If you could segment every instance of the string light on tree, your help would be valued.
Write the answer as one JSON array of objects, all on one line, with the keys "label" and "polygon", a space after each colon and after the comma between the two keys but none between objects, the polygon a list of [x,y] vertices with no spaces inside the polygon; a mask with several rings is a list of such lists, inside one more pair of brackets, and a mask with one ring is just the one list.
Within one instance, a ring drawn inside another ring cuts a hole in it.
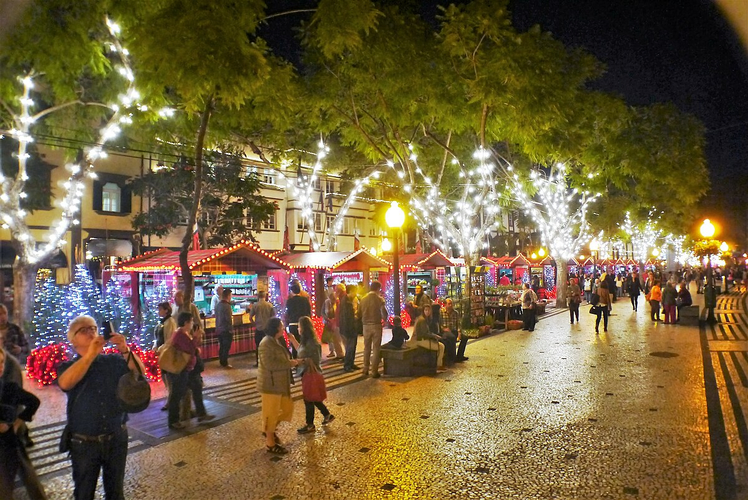
[{"label": "string light on tree", "polygon": [[[556,263],[559,280],[566,280],[568,263],[591,238],[590,229],[587,217],[589,206],[601,195],[575,189],[570,189],[566,177],[566,168],[562,162],[550,168],[546,177],[545,172],[533,170],[530,175],[530,181],[539,199],[539,203],[532,199],[528,189],[521,181],[517,174],[513,175],[514,193],[526,214],[530,215],[539,231],[544,245],[548,247],[549,253]],[[558,289],[558,300],[565,303],[565,286]]]},{"label": "string light on tree", "polygon": [[632,220],[629,212],[626,213],[625,219],[621,229],[629,235],[633,248],[635,260],[641,263],[645,262],[648,258],[650,249],[657,247],[657,241],[661,238],[662,232],[657,226],[657,220],[659,220],[659,215],[655,209],[651,209],[648,215],[647,221],[642,225],[635,225]]},{"label": "string light on tree", "polygon": [[314,186],[319,180],[318,175],[322,167],[322,161],[330,150],[321,139],[318,145],[317,157],[311,175],[304,175],[299,167],[299,174],[295,180],[287,176],[280,172],[279,176],[286,179],[287,184],[291,189],[292,195],[298,200],[301,210],[301,214],[305,221],[305,225],[310,239],[310,247],[317,252],[321,248],[317,239],[315,231],[315,215],[313,209],[313,196]]},{"label": "string light on tree", "polygon": [[[14,280],[16,284],[16,311],[19,321],[30,321],[33,280],[38,266],[50,258],[57,249],[65,244],[64,236],[71,226],[79,223],[77,216],[84,192],[84,178],[96,178],[93,168],[95,161],[107,157],[103,147],[119,134],[122,126],[132,123],[133,112],[147,110],[147,106],[139,104],[140,94],[135,88],[134,75],[129,62],[128,52],[119,41],[120,27],[107,18],[106,23],[110,33],[105,45],[110,49],[111,63],[117,74],[124,78],[124,92],[119,94],[117,103],[99,103],[74,100],[53,105],[36,111],[38,104],[34,99],[35,80],[44,77],[32,70],[19,78],[21,93],[16,102],[9,103],[6,107],[11,113],[12,125],[9,130],[0,130],[0,134],[6,134],[18,142],[16,157],[18,164],[17,174],[11,177],[0,176],[0,216],[4,228],[8,228],[18,253],[14,269]],[[83,105],[106,107],[112,113],[98,132],[98,137],[93,146],[87,148],[76,162],[66,165],[68,179],[60,184],[64,190],[62,198],[56,204],[61,210],[59,218],[49,226],[40,243],[35,240],[26,221],[27,212],[21,208],[22,201],[28,197],[25,188],[28,180],[27,165],[29,157],[28,148],[33,139],[31,131],[33,125],[49,115],[69,107]]]},{"label": "string light on tree", "polygon": [[337,247],[337,239],[343,228],[343,221],[351,206],[358,198],[358,197],[372,179],[378,179],[381,173],[379,170],[374,170],[368,174],[363,178],[356,181],[352,189],[338,213],[330,225],[327,232],[328,239],[327,250],[334,251]]}]

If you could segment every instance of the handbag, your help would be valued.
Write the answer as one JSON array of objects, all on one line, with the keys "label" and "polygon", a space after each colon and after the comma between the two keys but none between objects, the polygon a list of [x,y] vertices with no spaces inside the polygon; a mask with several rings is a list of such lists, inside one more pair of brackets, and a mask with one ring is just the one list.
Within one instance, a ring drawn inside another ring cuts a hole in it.
[{"label": "handbag", "polygon": [[304,401],[311,402],[323,402],[327,397],[326,388],[323,374],[321,372],[313,362],[307,362],[307,367],[302,376],[302,392]]},{"label": "handbag", "polygon": [[176,374],[181,373],[186,367],[192,355],[188,353],[178,350],[173,344],[169,342],[160,347],[158,351],[158,364],[161,370],[169,373]]},{"label": "handbag", "polygon": [[323,330],[321,338],[321,342],[324,343],[328,343],[333,342],[334,339],[333,330],[332,326],[328,324],[325,324]]},{"label": "handbag", "polygon": [[[120,377],[117,387],[117,399],[123,411],[127,413],[138,413],[143,411],[149,406],[151,398],[151,389],[148,381],[142,371],[139,363],[135,363],[137,367],[137,373],[130,370],[125,374]],[[129,350],[128,365],[133,356],[132,351]]]},{"label": "handbag", "polygon": [[594,305],[590,307],[589,313],[593,315],[597,315],[598,313],[598,306]]}]

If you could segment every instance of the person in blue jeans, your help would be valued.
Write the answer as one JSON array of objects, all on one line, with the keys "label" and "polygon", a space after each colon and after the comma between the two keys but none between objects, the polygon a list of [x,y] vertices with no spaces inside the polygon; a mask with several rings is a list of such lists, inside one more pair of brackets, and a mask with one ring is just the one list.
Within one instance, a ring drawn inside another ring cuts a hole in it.
[{"label": "person in blue jeans", "polygon": [[[120,378],[129,371],[137,373],[146,371],[136,354],[131,353],[123,335],[114,332],[109,340],[97,334],[98,328],[94,318],[86,315],[74,318],[69,324],[67,337],[77,355],[74,360],[63,363],[58,370],[58,385],[67,395],[67,424],[71,435],[70,448],[75,500],[94,500],[99,475],[103,470],[103,486],[107,500],[124,500],[124,477],[128,448],[127,415],[117,403],[117,388]],[[119,354],[102,354],[107,341],[117,346]]]}]

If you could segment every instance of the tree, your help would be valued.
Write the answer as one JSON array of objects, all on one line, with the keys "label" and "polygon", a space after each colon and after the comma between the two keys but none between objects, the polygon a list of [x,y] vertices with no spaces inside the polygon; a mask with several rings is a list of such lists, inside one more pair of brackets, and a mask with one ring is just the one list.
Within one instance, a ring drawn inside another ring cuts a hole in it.
[{"label": "tree", "polygon": [[[134,78],[127,55],[118,38],[119,26],[104,16],[101,8],[86,2],[68,2],[60,0],[54,8],[45,2],[33,3],[6,44],[0,48],[0,133],[12,137],[17,145],[14,163],[4,169],[0,184],[0,213],[5,228],[10,230],[12,243],[17,255],[13,268],[14,278],[14,309],[16,322],[27,324],[32,317],[34,285],[37,271],[64,242],[64,237],[71,225],[77,224],[76,218],[83,194],[85,176],[94,176],[93,167],[96,160],[105,156],[104,146],[118,135],[121,127],[131,123],[134,111],[146,109],[138,104],[140,96],[134,86]],[[43,242],[36,242],[26,221],[27,211],[42,207],[28,194],[45,190],[43,185],[26,191],[34,181],[44,181],[45,177],[31,180],[29,161],[32,153],[33,133],[37,130],[54,132],[60,129],[77,131],[78,138],[90,139],[93,144],[78,153],[75,161],[65,166],[70,174],[64,185],[64,194],[56,204],[61,213],[57,221],[50,225]]]},{"label": "tree", "polygon": [[[662,215],[655,209],[651,209],[644,220],[638,223],[633,221],[629,212],[626,212],[624,221],[620,228],[628,235],[633,246],[634,257],[639,263],[639,269],[643,271],[651,249],[658,248],[658,242],[662,236],[662,231],[658,226],[659,215]],[[643,282],[644,277],[642,272],[640,278]]]},{"label": "tree", "polygon": [[[169,131],[155,131],[154,135],[176,145],[177,152],[190,158],[194,171],[193,195],[187,207],[188,228],[195,227],[202,202],[206,146],[220,145],[238,128],[240,121],[252,120],[254,111],[264,122],[287,100],[281,93],[293,78],[293,71],[288,65],[272,57],[263,40],[256,36],[257,25],[264,19],[264,2],[257,0],[230,3],[205,0],[160,0],[155,2],[140,2],[137,17],[128,20],[126,30],[132,41],[134,57],[147,88],[160,94],[164,102],[176,109],[176,126]],[[180,253],[180,265],[185,287],[185,301],[191,301],[194,285],[187,258],[193,235],[189,229],[183,237]],[[186,154],[187,148],[193,148],[193,154]]]},{"label": "tree", "polygon": [[[231,245],[244,238],[254,240],[253,231],[260,230],[262,223],[267,221],[277,208],[274,203],[259,195],[261,180],[254,167],[241,159],[236,152],[209,152],[204,163],[205,167],[202,171],[202,183],[203,187],[198,216],[201,240],[211,247]],[[186,216],[192,206],[195,170],[191,162],[183,158],[169,166],[162,165],[140,177],[132,179],[130,183],[135,194],[150,199],[152,204],[147,211],[137,214],[133,219],[133,227],[143,235],[165,236],[174,230]]]},{"label": "tree", "polygon": [[555,260],[557,276],[557,306],[566,307],[566,279],[568,271],[568,261],[573,258],[590,238],[589,224],[587,218],[589,206],[599,196],[586,191],[580,192],[576,189],[569,188],[564,164],[558,164],[548,170],[547,178],[543,171],[532,171],[531,176],[532,188],[536,191],[539,203],[533,200],[529,189],[520,182],[519,176],[514,175],[514,192],[526,212],[531,216],[542,236],[543,244],[548,247],[550,256]]}]

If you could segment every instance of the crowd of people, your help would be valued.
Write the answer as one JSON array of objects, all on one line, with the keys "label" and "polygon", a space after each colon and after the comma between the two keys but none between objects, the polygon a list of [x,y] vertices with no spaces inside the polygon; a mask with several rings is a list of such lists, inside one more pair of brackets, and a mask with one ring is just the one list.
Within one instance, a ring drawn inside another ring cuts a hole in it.
[{"label": "crowd of people", "polygon": [[[315,432],[315,411],[322,414],[322,425],[328,425],[336,419],[324,403],[326,393],[322,373],[323,344],[327,344],[330,361],[343,363],[345,373],[360,370],[364,377],[379,378],[380,350],[416,346],[434,351],[439,371],[468,359],[464,354],[468,338],[462,333],[461,318],[450,298],[438,305],[419,285],[406,307],[415,321],[411,336],[402,326],[400,316],[392,317],[392,338],[382,346],[383,326],[388,319],[380,283],[373,280],[367,293],[359,293],[362,287],[328,281],[322,309],[324,328],[321,343],[313,327],[311,301],[298,282],[292,282],[282,319],[263,291],[248,311],[256,333],[257,390],[261,395],[263,432],[268,453],[286,454],[276,430],[279,423],[293,419],[291,387],[295,377],[301,379],[305,411],[305,425],[297,430],[300,435]],[[116,403],[118,382],[124,374],[144,371],[141,360],[131,352],[123,335],[113,332],[109,338],[100,335],[94,318],[83,315],[70,320],[66,336],[77,357],[59,366],[58,385],[67,395],[67,424],[60,446],[70,455],[76,499],[92,499],[101,473],[107,499],[124,499],[123,486],[128,440],[127,428],[128,414]],[[40,404],[38,398],[23,389],[22,368],[29,353],[28,341],[19,326],[8,322],[8,309],[0,306],[0,498],[10,498],[18,476],[33,500],[47,498],[25,450],[33,444],[25,424],[32,419]],[[703,277],[692,271],[665,274],[649,271],[642,281],[637,272],[610,273],[603,271],[601,275],[572,275],[566,283],[571,325],[579,321],[580,306],[585,300],[596,315],[595,330],[608,331],[610,311],[617,300],[627,294],[634,312],[638,311],[640,295],[649,303],[652,321],[660,321],[662,309],[664,323],[678,323],[681,308],[693,304],[691,291],[701,292]],[[183,429],[190,418],[205,422],[215,418],[206,411],[202,396],[204,364],[200,352],[203,334],[199,313],[194,304],[185,303],[183,292],[176,292],[173,305],[166,301],[158,305],[159,321],[153,333],[154,350],[169,346],[182,354],[185,366],[173,372],[164,372],[164,383],[168,391],[167,402],[161,409],[167,413],[167,425],[173,429]],[[225,289],[214,306],[220,347],[219,364],[230,370],[228,356],[233,338],[230,303],[232,291]],[[523,326],[528,332],[535,329],[538,296],[528,282],[522,292]],[[747,275],[744,269],[729,269],[726,286],[745,287]],[[354,365],[359,335],[363,335],[363,367]],[[103,352],[107,343],[113,344],[119,354]]]},{"label": "crowd of people", "polygon": [[[639,297],[643,294],[650,307],[650,316],[652,321],[662,321],[666,324],[674,324],[680,321],[681,308],[693,305],[692,288],[698,293],[702,293],[704,274],[693,270],[664,273],[657,271],[648,271],[643,281],[637,271],[608,272],[603,269],[601,274],[585,273],[570,276],[566,286],[566,291],[569,304],[570,323],[579,322],[580,305],[585,301],[591,306],[591,311],[596,317],[595,332],[599,333],[600,322],[603,324],[603,331],[607,333],[610,314],[614,303],[625,295],[629,297],[633,312],[637,312],[639,307]],[[740,273],[735,269],[735,276],[742,276],[744,271]],[[662,310],[663,316],[659,315]]]}]

